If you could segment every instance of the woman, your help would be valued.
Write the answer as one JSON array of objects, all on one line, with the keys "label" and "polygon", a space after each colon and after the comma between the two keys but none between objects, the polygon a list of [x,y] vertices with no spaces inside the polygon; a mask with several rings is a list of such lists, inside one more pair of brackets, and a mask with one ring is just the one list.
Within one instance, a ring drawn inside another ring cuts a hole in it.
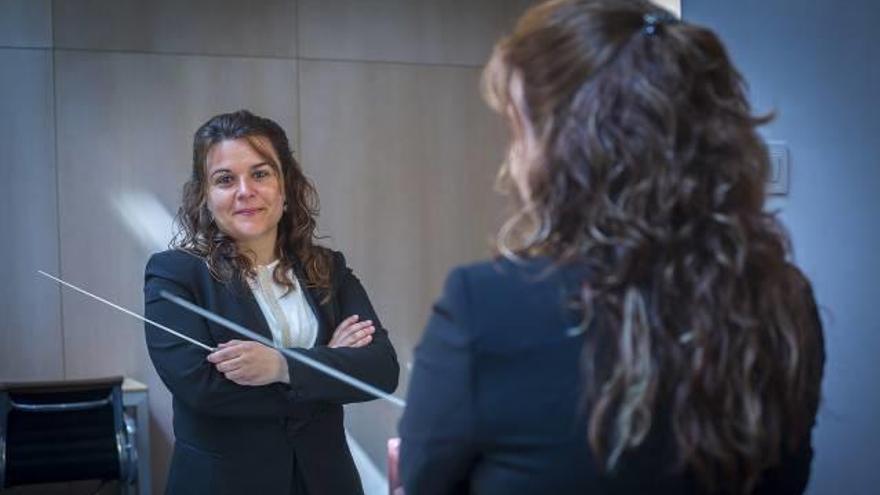
[{"label": "woman", "polygon": [[180,229],[171,250],[153,255],[147,265],[145,287],[146,316],[216,348],[212,354],[147,325],[146,335],[150,356],[160,376],[173,395],[175,445],[167,487],[167,493],[353,494],[363,492],[344,434],[342,404],[372,399],[366,394],[288,358],[275,349],[252,341],[242,341],[238,335],[164,300],[159,293],[166,290],[266,336],[282,347],[296,347],[298,352],[392,393],[399,375],[395,352],[359,281],[346,266],[343,254],[315,245],[317,194],[293,157],[284,131],[275,122],[243,111],[213,117],[195,132],[192,175],[184,187],[183,202],[177,217]]},{"label": "woman", "polygon": [[534,6],[521,18],[512,34],[499,42],[483,77],[489,103],[507,119],[512,132],[510,155],[502,179],[513,186],[520,208],[499,233],[500,259],[453,270],[417,349],[408,402],[401,424],[400,474],[407,494],[464,493],[494,494],[543,493],[803,493],[812,459],[811,432],[817,411],[824,355],[821,327],[809,282],[788,260],[788,240],[776,218],[763,209],[768,153],[755,128],[769,119],[752,116],[743,82],[713,32],[681,21],[645,0],[560,0]]}]

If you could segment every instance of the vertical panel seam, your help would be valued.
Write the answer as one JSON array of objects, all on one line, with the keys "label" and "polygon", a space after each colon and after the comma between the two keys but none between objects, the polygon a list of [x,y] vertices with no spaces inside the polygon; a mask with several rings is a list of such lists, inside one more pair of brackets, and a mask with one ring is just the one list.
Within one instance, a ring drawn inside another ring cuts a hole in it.
[{"label": "vertical panel seam", "polygon": [[[63,278],[62,263],[61,209],[59,153],[58,140],[58,130],[59,124],[58,113],[57,74],[56,68],[57,62],[55,19],[55,0],[50,0],[50,9],[51,55],[50,64],[52,87],[53,158],[54,159],[55,185],[56,216],[57,252],[57,268],[59,277]],[[57,285],[59,326],[61,345],[62,378],[67,379],[66,355],[67,351],[65,334],[63,294],[61,286]]]},{"label": "vertical panel seam", "polygon": [[295,106],[295,114],[297,145],[300,167],[304,166],[302,161],[304,157],[303,150],[301,113],[302,113],[301,105],[302,101],[301,95],[302,81],[302,63],[300,58],[301,42],[301,21],[299,7],[299,0],[292,0],[294,5],[295,27],[294,31],[295,49],[294,56],[296,76],[296,87],[294,92]]}]

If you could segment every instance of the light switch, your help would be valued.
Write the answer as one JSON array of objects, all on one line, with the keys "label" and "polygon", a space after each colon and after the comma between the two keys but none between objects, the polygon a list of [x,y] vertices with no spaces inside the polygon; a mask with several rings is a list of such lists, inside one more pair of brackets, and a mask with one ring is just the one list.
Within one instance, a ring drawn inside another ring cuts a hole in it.
[{"label": "light switch", "polygon": [[787,195],[789,191],[790,173],[790,164],[789,151],[786,143],[779,141],[768,141],[767,144],[770,157],[770,173],[767,184],[767,193],[773,195]]}]

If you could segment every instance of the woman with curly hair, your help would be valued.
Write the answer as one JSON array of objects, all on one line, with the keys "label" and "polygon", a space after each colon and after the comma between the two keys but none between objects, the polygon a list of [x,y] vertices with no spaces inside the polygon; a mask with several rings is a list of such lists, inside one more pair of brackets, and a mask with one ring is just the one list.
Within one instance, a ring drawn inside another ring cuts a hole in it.
[{"label": "woman with curly hair", "polygon": [[345,439],[342,404],[372,399],[373,397],[287,357],[274,348],[252,341],[242,341],[236,334],[163,299],[159,293],[167,291],[258,332],[278,346],[297,348],[298,352],[391,393],[397,386],[398,368],[395,352],[364,290],[341,255],[316,244],[317,193],[292,155],[284,130],[273,121],[244,111],[214,116],[194,133],[192,176],[184,186],[183,203],[176,218],[180,229],[170,250],[152,255],[145,270],[145,316],[217,349],[210,353],[147,325],[146,336],[151,360],[173,397],[175,445],[167,487],[167,493],[362,494],[361,484]]},{"label": "woman with curly hair", "polygon": [[811,433],[818,407],[824,356],[822,329],[809,282],[791,262],[787,235],[775,216],[764,209],[769,154],[755,128],[770,119],[752,115],[742,80],[717,37],[706,28],[683,22],[646,0],[558,0],[537,5],[523,15],[512,34],[499,42],[483,76],[487,100],[508,122],[512,135],[509,157],[499,177],[517,199],[517,209],[498,235],[499,258],[453,270],[417,350],[401,432],[400,473],[407,494],[447,493],[513,494],[524,493],[802,493],[808,480],[812,456]]}]

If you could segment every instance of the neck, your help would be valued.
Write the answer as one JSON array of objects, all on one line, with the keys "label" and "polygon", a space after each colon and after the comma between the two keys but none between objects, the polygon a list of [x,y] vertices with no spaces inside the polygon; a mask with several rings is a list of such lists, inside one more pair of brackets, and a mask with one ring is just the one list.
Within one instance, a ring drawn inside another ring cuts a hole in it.
[{"label": "neck", "polygon": [[238,242],[240,252],[250,258],[251,262],[257,265],[266,265],[272,262],[277,258],[275,250],[275,236],[268,236],[263,239],[259,239],[247,242]]}]

